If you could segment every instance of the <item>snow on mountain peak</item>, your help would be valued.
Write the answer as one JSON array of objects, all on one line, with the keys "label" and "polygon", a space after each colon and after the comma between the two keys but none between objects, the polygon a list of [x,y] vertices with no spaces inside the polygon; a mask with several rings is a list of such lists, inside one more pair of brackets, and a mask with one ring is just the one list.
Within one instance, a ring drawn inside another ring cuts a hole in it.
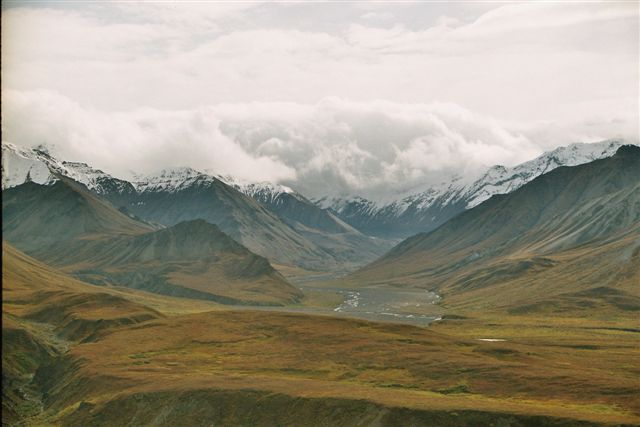
[{"label": "snow on mountain peak", "polygon": [[461,205],[468,209],[477,205],[496,194],[504,194],[515,190],[535,178],[560,166],[573,166],[612,156],[624,142],[619,140],[609,140],[596,143],[576,143],[547,152],[532,160],[512,167],[497,165],[491,167],[478,176],[457,176],[453,179],[432,186],[419,192],[398,197],[394,200],[379,203],[356,196],[348,197],[324,197],[314,201],[319,207],[332,210],[343,216],[358,216],[362,218],[375,218],[379,221],[387,222],[408,215],[419,215],[432,207],[441,209],[447,206]]},{"label": "snow on mountain peak", "polygon": [[245,180],[229,175],[215,175],[219,180],[248,196],[264,203],[273,204],[277,204],[283,195],[286,194],[301,200],[306,200],[304,197],[291,188],[282,184],[267,182],[256,182]]},{"label": "snow on mountain peak", "polygon": [[549,151],[530,161],[508,168],[497,166],[490,168],[481,178],[474,182],[465,194],[467,201],[467,208],[473,207],[488,199],[495,194],[505,194],[515,190],[535,178],[560,166],[573,166],[612,156],[624,142],[619,140],[608,140],[595,143],[575,143]]},{"label": "snow on mountain peak", "polygon": [[101,194],[107,191],[103,186],[109,182],[111,192],[114,188],[121,189],[128,184],[124,181],[116,179],[102,171],[94,168],[85,163],[80,162],[60,161],[51,155],[51,150],[48,146],[40,145],[34,148],[21,148],[11,143],[2,141],[2,188],[14,187],[27,181],[31,181],[39,184],[50,185],[57,181],[56,175],[66,176]]},{"label": "snow on mountain peak", "polygon": [[50,184],[56,181],[55,175],[53,175],[49,166],[50,161],[48,157],[46,158],[33,150],[27,150],[20,148],[13,144],[3,141],[2,144],[2,189],[13,187],[24,183],[30,181],[40,184]]},{"label": "snow on mountain peak", "polygon": [[196,181],[213,181],[215,178],[204,173],[196,170],[190,167],[173,167],[163,169],[155,173],[147,175],[136,175],[132,183],[137,191],[143,192],[146,191],[166,191],[173,192],[190,186]]}]

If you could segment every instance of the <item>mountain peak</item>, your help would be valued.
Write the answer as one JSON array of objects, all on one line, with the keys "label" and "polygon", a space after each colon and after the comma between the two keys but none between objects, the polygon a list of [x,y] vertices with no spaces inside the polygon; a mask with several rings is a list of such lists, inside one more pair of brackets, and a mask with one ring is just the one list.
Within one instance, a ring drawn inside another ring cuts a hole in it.
[{"label": "mountain peak", "polygon": [[99,169],[95,169],[83,162],[62,161],[51,155],[51,147],[43,145],[32,148],[22,148],[3,140],[2,145],[2,188],[4,189],[20,185],[29,180],[39,184],[50,185],[56,182],[59,176],[66,176],[84,185],[99,194],[103,194],[109,191],[126,191],[130,185],[124,181],[115,178]]},{"label": "mountain peak", "polygon": [[165,191],[172,192],[191,185],[195,180],[204,178],[208,180],[214,180],[215,178],[192,168],[184,167],[175,167],[165,168],[155,173],[147,175],[137,175],[133,184],[138,191]]}]

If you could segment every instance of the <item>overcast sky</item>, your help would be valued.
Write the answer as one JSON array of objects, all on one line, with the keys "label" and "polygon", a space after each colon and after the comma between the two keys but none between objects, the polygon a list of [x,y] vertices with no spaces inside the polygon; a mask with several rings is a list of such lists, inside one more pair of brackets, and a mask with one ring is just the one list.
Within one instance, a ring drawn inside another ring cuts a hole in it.
[{"label": "overcast sky", "polygon": [[121,177],[171,166],[190,166],[251,180],[268,180],[286,183],[312,196],[328,194],[357,194],[372,196],[426,185],[452,173],[468,174],[494,164],[512,165],[532,158],[546,150],[577,141],[589,142],[616,137],[637,141],[639,122],[639,6],[637,2],[481,2],[355,2],[259,3],[237,2],[4,2],[2,12],[2,139],[25,147],[46,142],[68,159],[85,161]]}]

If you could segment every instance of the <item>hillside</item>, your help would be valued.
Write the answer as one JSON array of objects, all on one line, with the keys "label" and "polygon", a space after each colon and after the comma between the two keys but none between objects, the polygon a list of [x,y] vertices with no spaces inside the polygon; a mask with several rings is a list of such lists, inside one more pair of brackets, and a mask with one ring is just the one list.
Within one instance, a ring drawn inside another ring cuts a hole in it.
[{"label": "hillside", "polygon": [[28,182],[19,186],[3,190],[3,236],[22,250],[28,251],[82,236],[123,234],[128,235],[144,233],[155,229],[150,225],[136,220],[120,212],[111,205],[88,191],[81,185],[67,178],[61,176],[51,185],[42,185],[32,182]]},{"label": "hillside", "polygon": [[135,183],[137,194],[126,197],[119,197],[112,201],[116,206],[123,207],[128,211],[144,219],[170,226],[180,222],[195,219],[203,219],[218,226],[224,232],[254,252],[278,263],[301,266],[309,269],[330,268],[338,265],[338,260],[327,250],[318,246],[297,232],[272,212],[255,200],[231,187],[214,177],[186,168],[163,170],[158,174],[141,178]]},{"label": "hillside", "polygon": [[[5,244],[3,250],[3,424],[27,419],[29,424],[82,426],[124,424],[133,418],[146,425],[192,424],[205,421],[213,424],[298,425],[300,419],[308,419],[311,426],[355,426],[354,419],[386,426],[436,423],[453,426],[502,424],[562,426],[637,423],[639,409],[631,369],[636,341],[628,320],[594,319],[586,322],[555,322],[548,318],[470,318],[442,322],[431,329],[411,326],[287,313],[227,310],[222,308],[200,306],[200,302],[88,285],[42,264]],[[504,342],[483,342],[482,337],[499,337]],[[148,304],[159,305],[160,310],[150,309]]]},{"label": "hillside", "polygon": [[202,220],[186,222],[167,229],[158,229],[124,214],[80,185],[63,176],[52,185],[41,185],[30,182],[4,191],[3,222],[3,236],[18,248],[39,259],[62,268],[90,282],[139,288],[165,294],[213,300],[226,303],[280,304],[297,300],[302,294],[273,269],[267,260],[251,252],[214,226]]},{"label": "hillside", "polygon": [[[29,257],[3,241],[2,266],[3,287],[2,352],[2,388],[3,404],[2,419],[3,425],[10,425],[35,411],[29,404],[34,394],[28,383],[38,367],[52,363],[66,346],[63,342],[92,341],[100,332],[163,317],[158,311],[126,299],[112,292],[80,282]],[[48,325],[44,331],[41,325]]]},{"label": "hillside", "polygon": [[217,227],[202,220],[194,220],[180,223],[172,227],[135,236],[118,236],[102,239],[77,239],[67,244],[63,253],[48,248],[31,252],[35,257],[64,270],[87,282],[129,287],[167,295],[209,300],[229,304],[281,304],[295,302],[301,298],[301,292],[291,285],[262,257],[254,254],[222,232]]},{"label": "hillside", "polygon": [[[446,296],[470,292],[482,292],[477,288],[487,288],[484,298],[509,300],[492,287],[511,282],[510,291],[519,299],[588,289],[597,286],[609,286],[631,290],[638,281],[638,270],[633,267],[640,243],[640,147],[623,145],[613,157],[574,167],[561,167],[539,177],[510,194],[497,196],[457,216],[432,232],[419,234],[404,241],[379,260],[346,279],[350,282],[406,285],[437,289]],[[555,287],[544,281],[555,277]],[[558,281],[559,277],[568,277],[567,281]]]}]

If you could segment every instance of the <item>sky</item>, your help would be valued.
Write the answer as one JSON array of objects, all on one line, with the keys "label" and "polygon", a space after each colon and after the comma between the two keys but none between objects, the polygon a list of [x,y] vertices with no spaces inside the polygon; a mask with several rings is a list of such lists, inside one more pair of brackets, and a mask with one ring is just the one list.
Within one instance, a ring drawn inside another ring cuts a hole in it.
[{"label": "sky", "polygon": [[123,178],[175,166],[188,166],[246,180],[279,182],[293,187],[311,197],[357,194],[377,199],[411,189],[421,189],[456,174],[470,176],[494,164],[515,165],[561,145],[620,137],[636,143],[639,132],[639,4],[635,2],[402,2],[139,2],[5,1],[2,7],[2,139],[24,147],[45,143],[65,159],[83,161]]}]

